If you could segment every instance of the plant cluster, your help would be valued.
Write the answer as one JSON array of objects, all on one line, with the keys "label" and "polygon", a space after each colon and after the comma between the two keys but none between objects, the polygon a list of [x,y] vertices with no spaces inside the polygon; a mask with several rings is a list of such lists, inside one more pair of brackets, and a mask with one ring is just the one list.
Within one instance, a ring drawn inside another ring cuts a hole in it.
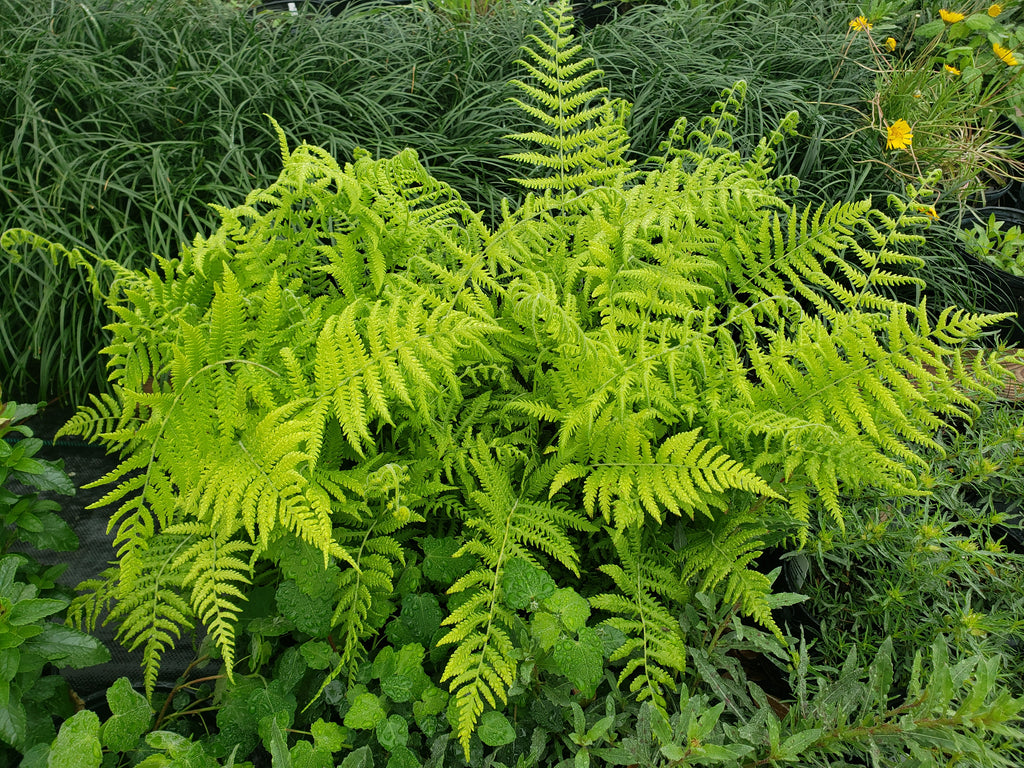
[{"label": "plant cluster", "polygon": [[1005,220],[997,220],[996,213],[991,213],[986,223],[978,222],[969,229],[960,230],[960,237],[967,253],[1004,271],[1017,276],[1024,276],[1024,237],[1020,226],[1012,225],[1004,229]]},{"label": "plant cluster", "polygon": [[987,405],[977,421],[958,430],[947,430],[938,438],[943,451],[934,456],[922,481],[931,493],[923,499],[893,499],[870,495],[848,501],[852,523],[841,533],[822,527],[803,552],[787,554],[788,584],[808,596],[817,618],[806,626],[814,634],[816,652],[837,664],[854,648],[863,657],[875,654],[883,640],[892,644],[899,685],[905,685],[914,653],[945,635],[961,655],[1004,656],[1014,688],[1020,689],[1020,648],[1024,633],[1021,598],[1024,583],[1024,540],[1021,529],[1020,505],[1024,464],[1019,449],[1024,423],[1012,401]]},{"label": "plant cluster", "polygon": [[[503,3],[499,12],[473,14],[471,24],[455,24],[436,5],[349,3],[334,16],[281,13],[246,14],[230,3],[138,0],[42,3],[0,0],[0,230],[20,226],[72,247],[91,248],[129,268],[146,268],[155,254],[173,254],[198,231],[211,231],[219,221],[209,204],[235,206],[239,184],[264,187],[276,177],[277,159],[264,114],[273,115],[294,141],[316,142],[336,157],[349,157],[357,144],[383,157],[410,146],[435,178],[457,186],[465,201],[491,221],[504,197],[518,201],[522,191],[509,181],[515,164],[503,157],[515,150],[504,132],[527,129],[522,115],[508,102],[519,44],[541,10],[530,1]],[[791,109],[800,112],[800,135],[779,148],[778,165],[804,180],[797,193],[806,201],[855,200],[871,192],[897,191],[876,165],[859,162],[885,153],[856,128],[864,72],[851,69],[830,80],[840,56],[847,6],[803,0],[774,0],[764,3],[717,3],[712,14],[705,3],[639,4],[579,38],[589,55],[598,55],[612,91],[634,103],[630,124],[632,158],[650,157],[678,115],[705,115],[725,87],[744,79],[753,108],[740,113],[733,131],[738,147],[749,152]],[[23,399],[79,401],[108,387],[99,350],[106,344],[106,311],[76,272],[39,258],[0,264],[0,335],[9,392]]]},{"label": "plant cluster", "polygon": [[[849,518],[840,494],[853,488],[900,496],[921,491],[920,473],[935,432],[977,411],[972,399],[999,382],[998,359],[964,357],[961,345],[997,319],[950,308],[931,319],[925,302],[905,304],[890,289],[920,282],[909,273],[919,262],[904,250],[922,242],[912,229],[929,221],[911,202],[889,200],[891,215],[866,201],[799,207],[786,199],[797,180],[774,174],[775,150],[795,115],[744,157],[730,136],[746,87],[727,89],[711,115],[692,126],[677,120],[654,157],[637,164],[629,153],[628,103],[610,99],[573,34],[568,2],[558,2],[525,48],[517,106],[536,123],[513,135],[527,195],[519,206],[503,203],[493,225],[411,152],[339,165],[323,148],[293,148],[278,128],[284,168],[273,185],[249,193],[244,205],[220,209],[221,226],[145,272],[11,229],[1,239],[10,254],[42,250],[82,271],[115,316],[107,349],[113,393],[95,397],[61,431],[99,440],[120,457],[103,480],[117,564],[87,584],[69,614],[90,628],[107,611],[130,648],[142,648],[146,695],[153,696],[163,654],[185,630],[201,622],[235,692],[225,694],[211,760],[260,737],[284,766],[289,756],[277,734],[291,728],[303,707],[337,709],[358,762],[384,751],[397,767],[445,729],[463,760],[520,740],[517,696],[530,692],[531,717],[568,721],[575,764],[840,755],[891,736],[923,762],[961,751],[986,758],[1013,739],[1019,703],[995,686],[998,660],[950,663],[937,640],[930,679],[917,672],[908,683],[906,703],[890,709],[889,648],[880,648],[865,688],[855,656],[844,666],[835,688],[807,680],[807,666],[790,649],[773,612],[793,601],[756,567],[766,546],[806,541],[813,518],[841,530]],[[763,694],[734,689],[743,678],[712,652],[727,632],[804,667],[786,739]],[[283,656],[272,683],[238,670],[247,659],[253,672],[270,658],[274,637],[297,632],[304,643]],[[639,710],[635,740],[605,744],[618,716],[615,690]],[[81,715],[68,730],[95,745],[99,721]],[[813,704],[812,687],[840,694],[849,707]],[[720,704],[706,712],[707,693],[689,695],[688,677],[711,688]],[[416,592],[422,578],[444,589],[444,602]],[[246,736],[227,727],[239,706],[250,726]],[[292,750],[331,751],[336,734]]]},{"label": "plant cluster", "polygon": [[895,173],[916,180],[936,168],[942,171],[946,192],[961,199],[1020,176],[1023,170],[1019,127],[1022,90],[1017,52],[1021,36],[1013,16],[1017,10],[998,3],[975,4],[972,8],[916,11],[908,17],[906,8],[886,9],[875,17],[858,16],[850,22],[850,46],[867,45],[873,55],[875,79],[868,118],[888,150],[888,163]]},{"label": "plant cluster", "polygon": [[33,437],[30,428],[18,423],[36,412],[36,406],[0,401],[0,520],[3,526],[0,548],[0,757],[6,762],[12,759],[12,751],[24,752],[37,743],[50,741],[56,734],[54,718],[65,719],[73,713],[73,702],[64,679],[54,672],[54,668],[80,668],[108,661],[109,653],[97,640],[81,631],[47,620],[64,611],[70,601],[55,584],[65,566],[44,567],[31,556],[12,552],[12,548],[69,551],[78,547],[77,537],[57,513],[58,503],[38,496],[40,491],[71,495],[76,491],[60,463],[37,458],[43,442]]}]

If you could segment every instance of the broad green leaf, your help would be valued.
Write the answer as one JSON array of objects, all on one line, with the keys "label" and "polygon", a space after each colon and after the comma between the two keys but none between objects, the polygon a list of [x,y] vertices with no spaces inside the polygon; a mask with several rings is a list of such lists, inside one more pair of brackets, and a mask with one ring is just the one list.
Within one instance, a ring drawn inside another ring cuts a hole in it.
[{"label": "broad green leaf", "polygon": [[942,19],[934,19],[934,20],[918,27],[914,33],[914,37],[934,37],[944,31],[945,23]]},{"label": "broad green leaf", "polygon": [[557,616],[546,611],[539,611],[533,614],[530,625],[531,634],[540,647],[546,651],[551,649],[562,635],[562,626]]},{"label": "broad green leaf", "polygon": [[379,699],[376,695],[367,692],[358,694],[344,718],[344,726],[359,730],[365,730],[373,728],[386,718],[386,713]]},{"label": "broad green leaf", "polygon": [[553,658],[558,668],[576,688],[587,696],[592,696],[604,674],[603,649],[600,636],[591,627],[585,627],[578,633],[578,641],[568,637],[561,637],[555,644]]},{"label": "broad green leaf", "polygon": [[349,753],[340,764],[340,768],[374,768],[374,762],[372,753],[368,746],[363,746]]},{"label": "broad green leaf", "polygon": [[398,746],[392,751],[385,768],[420,768],[422,764],[414,752],[407,747],[403,746]]},{"label": "broad green leaf", "polygon": [[311,669],[315,669],[320,670],[332,668],[337,664],[340,657],[326,642],[317,640],[311,640],[300,646],[300,651],[307,665]]},{"label": "broad green leaf", "polygon": [[79,539],[73,530],[63,518],[53,512],[36,509],[36,520],[39,526],[37,531],[27,531],[21,528],[19,535],[22,540],[39,550],[48,550],[58,552],[71,552],[77,550],[79,545]]},{"label": "broad green leaf", "polygon": [[453,557],[462,545],[455,539],[450,537],[440,538],[426,536],[419,540],[424,553],[424,559],[421,565],[423,575],[428,579],[445,586],[452,585],[459,577],[470,571],[474,564],[473,558],[465,555]]},{"label": "broad green leaf", "polygon": [[563,588],[558,590],[544,601],[544,606],[557,615],[568,632],[575,633],[582,629],[590,615],[590,610],[588,601],[570,588]]},{"label": "broad green leaf", "polygon": [[99,737],[100,725],[98,716],[90,710],[81,710],[63,723],[52,745],[48,760],[48,768],[99,768],[102,761],[102,749]]},{"label": "broad green leaf", "polygon": [[413,711],[418,723],[420,717],[425,717],[437,715],[443,712],[448,703],[449,693],[440,688],[432,685],[424,691],[419,700],[413,703]]},{"label": "broad green leaf", "polygon": [[387,631],[390,641],[397,647],[413,642],[418,642],[428,648],[434,635],[440,627],[443,619],[443,613],[436,597],[428,592],[420,594],[408,594],[403,598],[401,610],[398,616],[388,624]]},{"label": "broad green leaf", "polygon": [[145,697],[133,688],[127,678],[123,677],[115,681],[106,692],[106,697],[112,715],[103,725],[101,731],[101,741],[104,746],[115,752],[125,752],[137,747],[139,739],[149,729],[154,713]]},{"label": "broad green leaf", "polygon": [[0,740],[15,746],[21,746],[25,738],[27,729],[27,719],[25,710],[18,694],[17,686],[13,686],[15,695],[7,697],[6,703],[0,707]]},{"label": "broad green leaf", "polygon": [[681,763],[687,756],[688,750],[683,748],[681,745],[673,743],[667,743],[669,744],[664,744],[659,747],[661,754],[665,756],[668,760]]},{"label": "broad green leaf", "polygon": [[188,739],[181,735],[173,732],[160,730],[151,732],[145,736],[145,742],[154,749],[171,752],[180,752],[187,748],[190,743]]},{"label": "broad green leaf", "polygon": [[985,12],[980,12],[969,15],[965,20],[966,26],[972,30],[987,30],[992,28],[997,22],[995,18],[991,17]]},{"label": "broad green leaf", "polygon": [[311,725],[311,732],[314,738],[314,742],[318,749],[322,748],[332,753],[340,751],[344,745],[344,732],[342,726],[337,723],[325,721],[323,719],[319,719]]},{"label": "broad green leaf", "polygon": [[289,753],[292,768],[334,768],[335,764],[331,753],[325,749],[316,747],[308,741],[300,740],[291,749]]},{"label": "broad green leaf", "polygon": [[272,760],[272,768],[293,768],[291,758],[283,732],[276,719],[271,715],[269,727],[269,749]]},{"label": "broad green leaf", "polygon": [[334,607],[326,598],[309,596],[294,580],[286,580],[279,587],[276,594],[277,605],[284,616],[294,623],[297,629],[314,637],[325,637],[331,630],[331,621]]},{"label": "broad green leaf", "polygon": [[506,564],[502,579],[502,592],[505,603],[510,607],[516,610],[522,610],[531,609],[546,598],[554,594],[556,589],[554,581],[548,573],[523,559],[511,559]]},{"label": "broad green leaf", "polygon": [[382,747],[390,752],[399,746],[404,746],[408,743],[409,735],[408,724],[404,718],[397,714],[393,714],[377,724],[376,733],[378,741]]},{"label": "broad green leaf", "polygon": [[392,658],[390,666],[386,673],[380,673],[381,691],[395,703],[416,700],[431,683],[422,666],[423,657],[425,652],[423,646],[417,643],[404,645]]},{"label": "broad green leaf", "polygon": [[19,670],[20,662],[20,652],[16,647],[0,649],[0,680],[9,681],[13,680]]},{"label": "broad green leaf", "polygon": [[494,710],[489,710],[481,716],[477,729],[477,733],[484,744],[494,747],[511,743],[515,738],[515,730],[505,715]]},{"label": "broad green leaf", "polygon": [[25,459],[16,466],[12,477],[43,492],[52,492],[67,496],[73,496],[76,492],[74,484],[62,468],[63,462],[52,462],[43,460]]},{"label": "broad green leaf", "polygon": [[25,752],[20,763],[18,768],[47,768],[50,749],[50,744],[36,744]]},{"label": "broad green leaf", "polygon": [[48,624],[40,634],[25,643],[23,652],[31,651],[46,659],[58,667],[82,668],[104,663],[110,660],[110,653],[98,639],[78,630],[58,624]]},{"label": "broad green leaf", "polygon": [[38,598],[25,600],[16,603],[8,613],[6,619],[13,626],[22,626],[37,622],[60,611],[68,605],[68,600]]}]

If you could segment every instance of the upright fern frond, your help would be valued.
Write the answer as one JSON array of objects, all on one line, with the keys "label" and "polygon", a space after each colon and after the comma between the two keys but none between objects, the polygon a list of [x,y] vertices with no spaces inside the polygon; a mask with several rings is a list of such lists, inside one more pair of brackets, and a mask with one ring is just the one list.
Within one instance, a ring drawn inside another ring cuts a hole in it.
[{"label": "upright fern frond", "polygon": [[624,128],[630,105],[620,100],[610,101],[606,98],[591,107],[592,102],[607,93],[607,88],[592,85],[603,73],[595,68],[593,58],[577,58],[583,46],[573,44],[571,4],[568,0],[560,0],[544,14],[548,21],[539,23],[544,37],[533,35],[529,37],[532,47],[522,47],[529,60],[519,62],[535,82],[512,81],[528,100],[512,99],[522,109],[537,120],[545,129],[513,134],[510,138],[539,145],[541,150],[508,155],[509,158],[550,172],[547,176],[515,179],[528,189],[550,191],[565,200],[568,196],[615,179],[622,180],[627,176],[631,162],[624,160],[629,140]]}]

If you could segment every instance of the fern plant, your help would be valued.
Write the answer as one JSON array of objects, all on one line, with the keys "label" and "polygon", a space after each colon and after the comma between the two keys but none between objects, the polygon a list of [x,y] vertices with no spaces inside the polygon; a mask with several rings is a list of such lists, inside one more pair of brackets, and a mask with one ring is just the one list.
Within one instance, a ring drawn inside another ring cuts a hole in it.
[{"label": "fern plant", "polygon": [[889,213],[866,201],[799,210],[785,200],[795,181],[773,175],[774,148],[793,125],[792,115],[747,158],[733,150],[730,133],[746,89],[740,82],[694,128],[681,118],[656,156],[640,163],[629,157],[625,104],[608,100],[596,84],[600,73],[573,43],[569,3],[558,0],[528,47],[521,105],[539,126],[514,137],[538,147],[523,152],[525,199],[491,228],[450,187],[431,178],[411,151],[376,161],[363,151],[343,167],[315,146],[281,147],[284,167],[277,181],[221,215],[222,226],[148,272],[134,272],[14,229],[2,237],[8,253],[39,247],[89,272],[112,270],[113,341],[106,350],[114,396],[93,399],[62,430],[101,441],[122,460],[105,479],[118,564],[88,586],[73,608],[87,626],[109,605],[127,643],[144,647],[147,690],[155,685],[161,653],[194,621],[206,625],[232,671],[237,623],[258,564],[303,575],[298,589],[334,596],[330,632],[343,662],[327,679],[353,668],[386,619],[395,571],[427,522],[450,517],[476,566],[454,583],[443,645],[452,649],[443,677],[452,691],[454,729],[466,753],[484,710],[501,706],[515,677],[522,606],[508,600],[509,562],[525,560],[554,580],[575,580],[586,547],[608,556],[581,590],[624,639],[611,656],[632,693],[662,708],[686,663],[685,637],[673,617],[698,589],[711,590],[777,635],[770,581],[753,568],[764,545],[801,538],[815,506],[843,525],[838,493],[868,486],[893,494],[918,493],[916,469],[938,426],[973,413],[972,395],[997,382],[998,364],[978,356],[969,367],[959,350],[994,319],[949,308],[931,321],[925,307],[893,299],[892,288],[916,283],[904,246],[922,240],[912,229],[928,221],[915,201],[890,200]]}]

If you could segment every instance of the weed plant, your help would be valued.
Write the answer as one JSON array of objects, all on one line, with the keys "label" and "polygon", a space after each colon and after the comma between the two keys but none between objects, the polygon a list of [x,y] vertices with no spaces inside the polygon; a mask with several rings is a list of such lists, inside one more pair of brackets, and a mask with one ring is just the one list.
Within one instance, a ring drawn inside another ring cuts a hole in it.
[{"label": "weed plant", "polygon": [[1008,660],[1010,677],[1019,694],[1024,673],[1021,655],[1024,632],[1024,530],[1021,526],[1021,500],[1024,496],[1024,459],[1019,448],[1024,438],[1024,415],[1012,402],[987,402],[975,423],[939,437],[945,454],[935,455],[924,483],[932,493],[923,498],[872,496],[848,500],[851,524],[843,531],[823,527],[804,553],[793,554],[788,569],[797,576],[792,586],[807,594],[817,623],[815,646],[825,663],[840,664],[853,647],[863,659],[876,654],[884,637],[891,637],[896,666],[906,678],[914,654],[943,634],[951,638],[958,655],[997,654]]}]

